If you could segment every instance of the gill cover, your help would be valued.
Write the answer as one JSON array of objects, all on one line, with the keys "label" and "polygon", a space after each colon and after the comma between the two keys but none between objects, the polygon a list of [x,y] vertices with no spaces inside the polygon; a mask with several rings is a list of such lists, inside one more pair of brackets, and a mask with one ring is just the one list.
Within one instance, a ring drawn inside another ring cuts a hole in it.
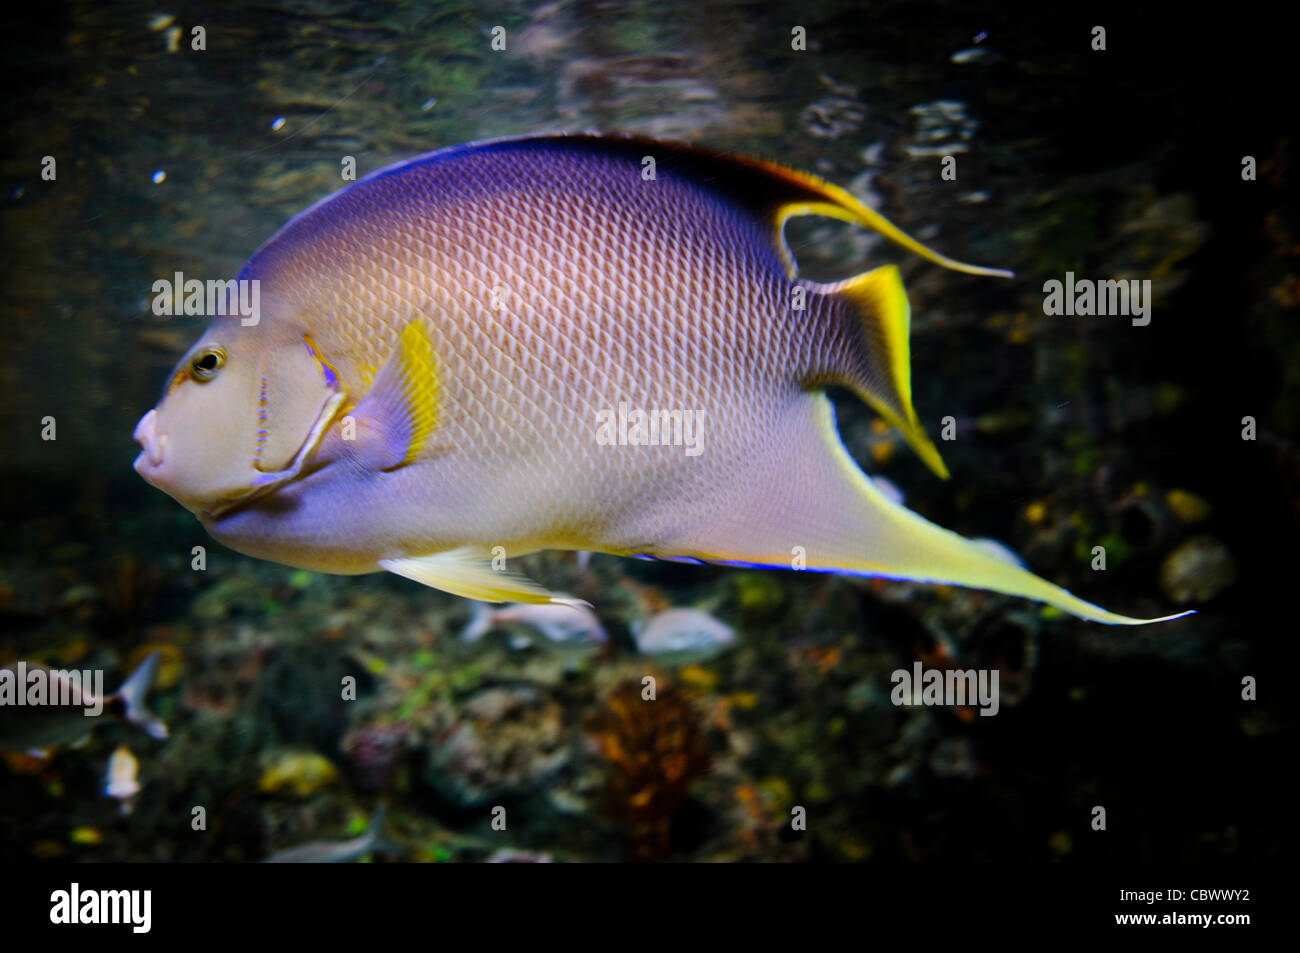
[{"label": "gill cover", "polygon": [[256,485],[266,485],[266,477],[274,477],[277,483],[296,474],[306,456],[314,449],[334,414],[326,412],[332,401],[335,408],[341,403],[343,390],[336,373],[320,356],[310,336],[304,335],[298,344],[268,349],[262,359],[262,370],[257,386],[256,417],[257,424],[252,454],[252,466],[263,476]]}]

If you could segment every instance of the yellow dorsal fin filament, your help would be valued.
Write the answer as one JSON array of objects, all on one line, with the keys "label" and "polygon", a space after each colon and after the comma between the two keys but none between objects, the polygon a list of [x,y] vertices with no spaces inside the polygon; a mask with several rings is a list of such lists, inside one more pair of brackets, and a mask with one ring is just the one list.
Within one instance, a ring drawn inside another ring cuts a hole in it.
[{"label": "yellow dorsal fin filament", "polygon": [[1014,278],[1012,271],[968,264],[952,259],[933,250],[905,233],[882,215],[869,208],[846,190],[808,174],[769,164],[772,170],[822,196],[823,200],[796,200],[780,205],[776,212],[777,244],[781,251],[789,276],[794,277],[796,270],[783,237],[784,225],[789,218],[808,215],[819,215],[859,225],[877,232],[888,239],[931,262],[954,271],[972,275]]},{"label": "yellow dorsal fin filament", "polygon": [[925,433],[912,404],[910,380],[910,354],[909,343],[910,307],[897,266],[889,265],[824,288],[825,293],[840,296],[850,302],[859,318],[863,342],[862,353],[866,362],[865,375],[848,381],[854,390],[900,433],[931,470],[945,479],[949,473],[937,449]]}]

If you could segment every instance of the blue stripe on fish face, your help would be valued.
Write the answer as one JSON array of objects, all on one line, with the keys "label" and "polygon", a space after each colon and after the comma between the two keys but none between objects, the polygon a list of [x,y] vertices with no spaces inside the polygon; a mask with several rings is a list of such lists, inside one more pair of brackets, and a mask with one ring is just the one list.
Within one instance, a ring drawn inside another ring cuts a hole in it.
[{"label": "blue stripe on fish face", "polygon": [[253,468],[257,469],[270,431],[266,429],[267,417],[267,391],[268,381],[264,375],[260,379],[258,400],[259,404],[258,413],[258,421],[261,429],[257,430],[253,459]]}]

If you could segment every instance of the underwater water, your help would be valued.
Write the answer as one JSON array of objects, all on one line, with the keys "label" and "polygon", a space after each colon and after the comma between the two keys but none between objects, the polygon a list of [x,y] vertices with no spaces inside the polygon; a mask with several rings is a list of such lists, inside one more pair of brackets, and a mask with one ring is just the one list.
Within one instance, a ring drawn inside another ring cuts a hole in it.
[{"label": "underwater water", "polygon": [[[1300,475],[1294,142],[1283,110],[1205,76],[1205,52],[1154,14],[1115,21],[1108,50],[1092,50],[1091,20],[1027,18],[994,4],[804,2],[788,9],[731,2],[394,3],[265,2],[195,8],[120,1],[54,5],[6,37],[1,207],[6,315],[0,326],[0,663],[102,671],[109,692],[156,652],[147,706],[168,728],[162,739],[117,716],[47,746],[0,739],[0,861],[258,861],[307,845],[299,859],[391,862],[574,861],[1149,862],[1262,861],[1286,854],[1293,709],[1276,674],[1289,672]],[[960,260],[1016,271],[1011,281],[948,272],[847,223],[809,217],[789,223],[788,240],[803,274],[831,281],[897,262],[910,295],[912,399],[952,476],[940,481],[885,422],[848,392],[833,392],[843,443],[867,472],[898,488],[909,508],[967,537],[997,539],[1036,573],[1105,608],[1145,618],[1194,609],[1197,615],[1148,627],[1108,627],[997,592],[907,581],[542,552],[518,560],[530,579],[590,602],[606,639],[573,647],[500,622],[470,640],[471,602],[394,575],[330,576],[243,556],[213,540],[191,514],[135,474],[132,433],[207,320],[154,313],[155,281],[229,278],[291,216],[342,187],[349,157],[358,177],[432,149],[489,137],[561,131],[631,132],[773,160],[840,185],[931,247]],[[897,704],[895,676],[915,670],[998,673],[997,704]],[[1148,315],[1050,314],[1046,281],[1142,281]],[[672,608],[697,610],[685,649],[650,623]]]}]

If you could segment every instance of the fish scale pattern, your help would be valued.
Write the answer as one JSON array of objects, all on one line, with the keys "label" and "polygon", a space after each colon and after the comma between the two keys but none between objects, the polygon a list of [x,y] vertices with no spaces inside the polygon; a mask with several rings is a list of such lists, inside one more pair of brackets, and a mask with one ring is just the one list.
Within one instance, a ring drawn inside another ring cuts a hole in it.
[{"label": "fish scale pattern", "polygon": [[[543,523],[583,526],[587,535],[625,520],[629,500],[645,514],[646,529],[621,531],[652,538],[684,491],[707,507],[726,507],[729,491],[752,480],[745,468],[772,465],[786,405],[800,396],[801,376],[813,365],[848,361],[842,353],[809,357],[808,347],[847,348],[847,336],[824,328],[828,303],[810,293],[807,312],[789,311],[791,281],[781,264],[770,223],[670,165],[646,181],[635,155],[520,143],[420,160],[361,182],[306,211],[274,236],[249,263],[246,277],[263,277],[263,296],[284,326],[304,325],[349,389],[350,404],[359,400],[410,320],[424,320],[437,359],[443,403],[430,443],[429,479],[493,487],[498,510],[502,495]],[[631,408],[704,411],[707,431],[705,454],[690,459],[681,447],[607,447],[596,442],[597,411],[616,411],[621,400]]]}]

